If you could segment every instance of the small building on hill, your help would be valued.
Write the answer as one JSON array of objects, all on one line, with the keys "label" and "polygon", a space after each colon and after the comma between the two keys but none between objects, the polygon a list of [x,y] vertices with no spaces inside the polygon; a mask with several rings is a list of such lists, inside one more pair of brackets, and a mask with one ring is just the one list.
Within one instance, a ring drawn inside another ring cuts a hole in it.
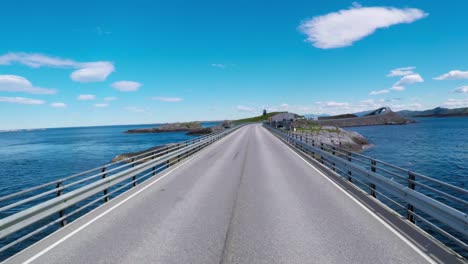
[{"label": "small building on hill", "polygon": [[296,120],[297,120],[298,115],[294,114],[295,113],[283,112],[285,113],[280,113],[269,118],[269,122],[271,126],[278,128],[283,128],[289,130],[291,129],[291,124]]}]

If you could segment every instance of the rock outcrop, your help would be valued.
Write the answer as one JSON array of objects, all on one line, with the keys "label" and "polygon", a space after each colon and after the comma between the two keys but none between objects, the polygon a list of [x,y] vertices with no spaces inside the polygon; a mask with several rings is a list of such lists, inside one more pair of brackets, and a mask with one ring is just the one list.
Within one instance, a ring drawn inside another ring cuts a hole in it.
[{"label": "rock outcrop", "polygon": [[203,128],[200,122],[188,122],[184,123],[170,123],[157,127],[151,128],[133,129],[125,131],[124,133],[130,134],[135,133],[155,133],[176,132],[188,132],[195,131],[203,129]]},{"label": "rock outcrop", "polygon": [[[134,157],[140,155],[138,158],[138,159],[145,158],[151,155],[151,152],[155,152],[163,150],[164,148],[168,148],[176,144],[165,144],[167,145],[163,145],[154,147],[141,151],[129,153],[125,153],[118,155],[112,159],[112,162],[122,161],[123,160]],[[146,159],[145,159],[140,162],[141,163],[148,160]],[[148,154],[142,155],[140,154],[146,153]],[[127,161],[130,162],[130,161],[131,160]]]},{"label": "rock outcrop", "polygon": [[186,135],[204,135],[216,132],[218,132],[230,127],[231,125],[229,121],[225,121],[221,124],[216,126],[208,127],[203,127],[200,122],[173,123],[166,124],[159,127],[138,129],[133,129],[123,132],[127,134],[150,133],[156,133],[179,132],[187,132]]},{"label": "rock outcrop", "polygon": [[414,123],[414,121],[405,118],[398,114],[391,111],[384,114],[376,115],[372,115],[360,117],[346,118],[339,119],[321,120],[313,121],[316,125],[325,126],[350,127],[357,126],[363,126],[386,125],[398,125]]},{"label": "rock outcrop", "polygon": [[293,127],[294,127],[297,133],[307,136],[312,140],[326,144],[327,144],[342,148],[346,150],[356,152],[360,152],[372,146],[368,141],[368,140],[358,133],[352,131],[348,131],[335,126],[318,126],[315,122],[311,121],[303,120],[298,120],[293,123]]}]

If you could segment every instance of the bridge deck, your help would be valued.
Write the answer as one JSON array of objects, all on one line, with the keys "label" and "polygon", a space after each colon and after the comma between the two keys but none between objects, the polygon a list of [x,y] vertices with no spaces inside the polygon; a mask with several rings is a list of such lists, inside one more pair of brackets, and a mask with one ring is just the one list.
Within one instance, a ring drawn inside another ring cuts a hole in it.
[{"label": "bridge deck", "polygon": [[259,125],[248,125],[209,147],[193,158],[172,169],[159,178],[151,180],[115,199],[10,259],[11,263],[246,263],[428,263],[428,257],[416,249],[413,244],[406,242],[344,191],[297,155],[288,147]]}]

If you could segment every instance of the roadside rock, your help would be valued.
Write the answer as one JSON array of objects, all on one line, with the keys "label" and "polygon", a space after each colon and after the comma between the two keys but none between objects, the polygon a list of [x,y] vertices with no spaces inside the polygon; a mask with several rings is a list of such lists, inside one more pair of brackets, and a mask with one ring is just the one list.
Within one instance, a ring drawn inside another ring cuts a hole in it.
[{"label": "roadside rock", "polygon": [[186,135],[204,135],[224,130],[226,126],[226,121],[219,125],[211,127],[203,127],[200,122],[175,123],[166,124],[162,126],[153,128],[134,129],[123,132],[127,134],[150,133],[156,133],[179,132],[187,132]]},{"label": "roadside rock", "polygon": [[[154,147],[144,150],[136,152],[128,153],[126,153],[118,155],[112,159],[112,162],[115,162],[123,160],[129,158],[131,158],[144,153],[148,152],[150,153],[138,157],[138,159],[143,158],[145,158],[151,155],[151,152],[160,150],[170,147],[176,144],[165,144],[167,145],[163,145]],[[147,161],[147,159],[145,159],[138,163],[141,163]],[[126,162],[130,162],[132,160],[130,160]]]},{"label": "roadside rock", "polygon": [[130,134],[135,133],[154,133],[175,132],[187,132],[199,130],[203,128],[200,122],[186,122],[184,123],[170,123],[163,125],[159,127],[149,128],[137,129],[133,129],[125,131],[124,133]]},{"label": "roadside rock", "polygon": [[360,152],[372,146],[368,141],[368,140],[358,133],[352,131],[348,131],[335,126],[309,126],[312,124],[309,122],[294,122],[294,126],[298,132],[294,132],[301,135],[307,136],[316,142],[320,142],[342,148],[346,150],[356,152]]},{"label": "roadside rock", "polygon": [[335,119],[324,120],[310,121],[317,125],[326,126],[348,127],[357,126],[363,126],[386,125],[400,125],[405,124],[414,123],[414,121],[405,118],[397,113],[391,111],[384,114],[360,117],[356,117]]}]

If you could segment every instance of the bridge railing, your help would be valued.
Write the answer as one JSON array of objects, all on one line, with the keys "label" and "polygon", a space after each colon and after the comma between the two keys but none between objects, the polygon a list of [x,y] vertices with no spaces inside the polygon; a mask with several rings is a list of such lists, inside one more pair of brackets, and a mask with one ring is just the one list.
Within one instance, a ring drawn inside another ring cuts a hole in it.
[{"label": "bridge railing", "polygon": [[37,239],[36,235],[58,229],[94,208],[107,202],[114,197],[159,173],[183,159],[188,157],[239,128],[239,126],[233,128],[164,147],[153,151],[146,152],[92,169],[4,196],[0,198],[0,261],[6,256],[11,255],[24,247],[18,247],[21,243]]},{"label": "bridge railing", "polygon": [[338,146],[317,142],[311,134],[287,131],[278,129],[265,125],[267,129],[327,167],[340,176],[382,202],[412,223],[419,226],[432,235],[463,255],[468,252],[468,218],[467,214],[468,208],[468,190],[397,166],[357,153],[349,151]]}]

